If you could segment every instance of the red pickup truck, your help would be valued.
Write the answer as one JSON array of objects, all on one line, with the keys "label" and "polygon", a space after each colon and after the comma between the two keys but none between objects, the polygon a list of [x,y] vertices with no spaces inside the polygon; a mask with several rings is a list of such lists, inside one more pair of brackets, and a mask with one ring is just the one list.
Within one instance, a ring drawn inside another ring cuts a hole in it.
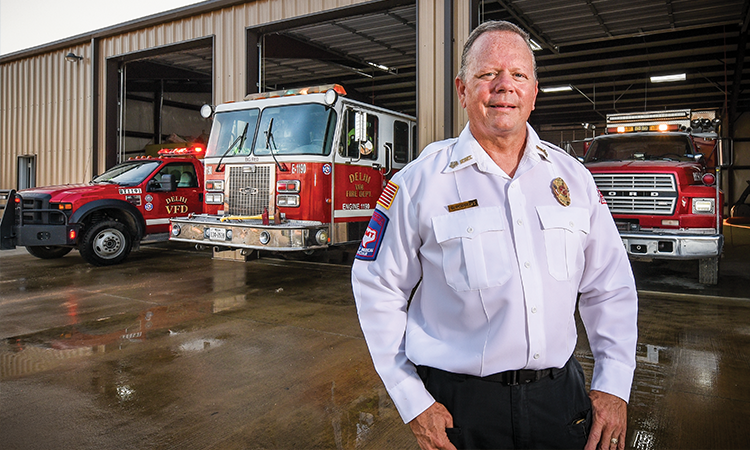
[{"label": "red pickup truck", "polygon": [[0,223],[0,249],[6,250],[24,246],[31,255],[44,259],[60,258],[76,248],[87,262],[97,266],[115,265],[125,260],[131,251],[137,249],[142,241],[168,240],[169,218],[203,212],[204,172],[202,161],[194,156],[187,156],[177,149],[165,152],[163,156],[134,158],[113,167],[86,184],[73,184],[32,188],[10,193]]}]

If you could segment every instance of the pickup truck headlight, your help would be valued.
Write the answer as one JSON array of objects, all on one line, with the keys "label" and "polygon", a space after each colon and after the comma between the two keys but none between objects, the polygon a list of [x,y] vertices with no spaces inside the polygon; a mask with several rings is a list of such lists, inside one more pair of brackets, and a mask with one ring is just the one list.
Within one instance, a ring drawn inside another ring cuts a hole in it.
[{"label": "pickup truck headlight", "polygon": [[715,198],[692,198],[692,214],[713,214],[715,211]]}]

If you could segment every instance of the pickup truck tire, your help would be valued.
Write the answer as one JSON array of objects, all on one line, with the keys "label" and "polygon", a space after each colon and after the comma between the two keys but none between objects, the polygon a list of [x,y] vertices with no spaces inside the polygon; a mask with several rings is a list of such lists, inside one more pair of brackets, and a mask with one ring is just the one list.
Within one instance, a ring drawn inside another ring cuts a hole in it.
[{"label": "pickup truck tire", "polygon": [[719,262],[719,256],[714,257],[699,259],[699,283],[709,285],[714,285],[718,284]]},{"label": "pickup truck tire", "polygon": [[84,234],[79,250],[82,257],[91,264],[97,266],[107,266],[119,264],[129,255],[132,247],[132,237],[126,226],[119,222],[112,220],[107,220],[100,222],[94,223]]},{"label": "pickup truck tire", "polygon": [[56,246],[27,246],[26,249],[28,253],[35,257],[42,259],[55,259],[60,258],[68,254],[73,248],[68,247]]}]

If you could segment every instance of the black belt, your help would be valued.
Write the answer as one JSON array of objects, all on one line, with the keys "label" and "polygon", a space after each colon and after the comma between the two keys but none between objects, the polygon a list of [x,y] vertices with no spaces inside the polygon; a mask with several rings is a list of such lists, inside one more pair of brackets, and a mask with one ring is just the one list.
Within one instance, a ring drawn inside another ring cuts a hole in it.
[{"label": "black belt", "polygon": [[553,378],[564,372],[566,368],[554,368],[539,370],[529,370],[525,369],[506,371],[483,377],[465,374],[457,374],[426,366],[417,366],[417,370],[422,378],[430,371],[444,372],[455,378],[466,379],[476,379],[481,381],[494,382],[507,386],[513,386],[532,383],[543,379],[549,377]]},{"label": "black belt", "polygon": [[528,370],[522,369],[502,372],[483,377],[472,377],[477,378],[483,381],[495,382],[510,386],[532,383],[553,375],[553,369],[533,370]]}]

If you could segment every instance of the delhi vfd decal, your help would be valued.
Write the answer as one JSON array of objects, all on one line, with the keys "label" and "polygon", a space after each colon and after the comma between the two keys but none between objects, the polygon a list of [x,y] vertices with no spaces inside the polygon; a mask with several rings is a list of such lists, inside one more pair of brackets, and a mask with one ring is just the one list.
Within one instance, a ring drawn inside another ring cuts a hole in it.
[{"label": "delhi vfd decal", "polygon": [[355,257],[357,259],[368,261],[372,261],[376,259],[382,240],[384,234],[389,221],[388,217],[376,209],[374,212],[363,237],[362,241]]}]

